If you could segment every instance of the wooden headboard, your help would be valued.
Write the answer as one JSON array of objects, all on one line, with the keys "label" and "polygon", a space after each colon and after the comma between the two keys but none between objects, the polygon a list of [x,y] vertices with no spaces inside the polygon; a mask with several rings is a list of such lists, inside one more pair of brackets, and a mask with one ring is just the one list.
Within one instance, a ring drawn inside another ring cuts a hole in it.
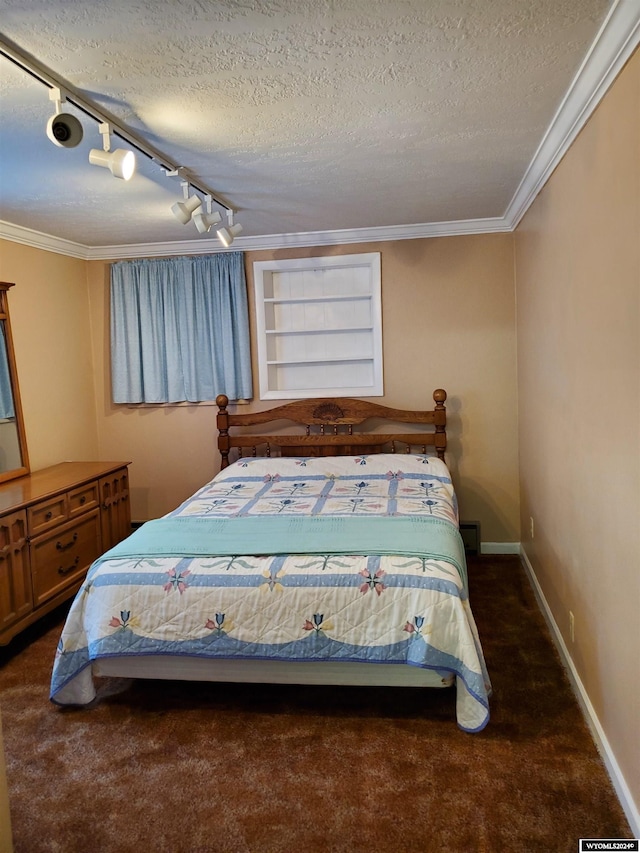
[{"label": "wooden headboard", "polygon": [[[231,448],[238,449],[238,456],[272,455],[272,449],[282,456],[328,456],[368,454],[384,452],[396,452],[398,444],[407,452],[417,446],[423,454],[433,448],[439,458],[443,459],[446,446],[446,392],[441,388],[433,392],[434,410],[416,411],[397,409],[353,398],[320,398],[295,401],[265,411],[241,414],[227,412],[228,398],[222,394],[216,398],[217,406],[218,449],[221,455],[221,469],[229,466]],[[433,431],[401,433],[364,432],[363,424],[371,418],[395,423],[428,424],[434,427]],[[304,433],[256,434],[237,434],[231,431],[235,427],[250,427],[277,421],[304,427]]]}]

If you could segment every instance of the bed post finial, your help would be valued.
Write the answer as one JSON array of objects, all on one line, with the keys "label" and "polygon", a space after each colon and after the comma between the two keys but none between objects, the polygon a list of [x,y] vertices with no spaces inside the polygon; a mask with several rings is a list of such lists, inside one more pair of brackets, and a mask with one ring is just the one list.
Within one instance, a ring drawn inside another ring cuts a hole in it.
[{"label": "bed post finial", "polygon": [[447,398],[447,392],[443,389],[436,389],[433,393],[433,398],[436,403],[436,409],[440,409],[444,408],[444,403]]},{"label": "bed post finial", "polygon": [[436,389],[433,393],[433,398],[436,404],[434,411],[435,415],[435,429],[436,451],[438,458],[444,461],[444,457],[446,446],[446,408],[444,404],[447,398],[447,392],[443,389]]},{"label": "bed post finial", "polygon": [[227,409],[229,401],[227,395],[221,394],[216,397],[216,403],[218,407],[217,421],[218,435],[218,447],[221,457],[221,470],[225,468],[229,465],[229,450],[230,446],[228,429],[229,427],[229,415]]}]

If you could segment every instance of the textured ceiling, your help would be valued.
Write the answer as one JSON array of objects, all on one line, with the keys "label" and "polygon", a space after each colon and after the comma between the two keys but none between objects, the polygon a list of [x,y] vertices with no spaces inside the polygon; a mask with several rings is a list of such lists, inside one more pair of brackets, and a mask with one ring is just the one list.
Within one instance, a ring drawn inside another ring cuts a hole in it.
[{"label": "textured ceiling", "polygon": [[[220,0],[41,0],[0,0],[2,35],[226,199],[248,237],[502,217],[610,8],[610,0]],[[46,86],[0,57],[0,220],[89,246],[202,239],[192,226],[180,226],[168,209],[181,195],[180,183],[140,155],[137,174],[127,184],[88,164],[88,150],[103,145],[95,121],[67,105],[84,123],[84,141],[75,149],[58,148],[46,139],[45,124],[54,111]]]}]

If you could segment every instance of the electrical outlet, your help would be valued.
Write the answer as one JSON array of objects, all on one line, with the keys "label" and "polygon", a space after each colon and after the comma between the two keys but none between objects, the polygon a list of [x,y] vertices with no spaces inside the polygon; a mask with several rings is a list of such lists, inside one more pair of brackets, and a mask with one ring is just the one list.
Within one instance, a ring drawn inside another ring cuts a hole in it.
[{"label": "electrical outlet", "polygon": [[569,629],[570,639],[572,643],[575,641],[575,628],[574,615],[572,611],[569,611]]},{"label": "electrical outlet", "polygon": [[534,537],[534,521],[533,517],[530,517],[530,536],[532,540]]}]

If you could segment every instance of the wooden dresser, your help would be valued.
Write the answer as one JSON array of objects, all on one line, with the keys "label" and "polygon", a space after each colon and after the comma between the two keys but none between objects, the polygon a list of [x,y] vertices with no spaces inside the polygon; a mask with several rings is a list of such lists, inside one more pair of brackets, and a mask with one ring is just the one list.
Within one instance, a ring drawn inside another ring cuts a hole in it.
[{"label": "wooden dresser", "polygon": [[127,462],[64,462],[0,485],[0,645],[6,644],[19,632],[76,593],[90,565],[97,557],[131,533]]}]

